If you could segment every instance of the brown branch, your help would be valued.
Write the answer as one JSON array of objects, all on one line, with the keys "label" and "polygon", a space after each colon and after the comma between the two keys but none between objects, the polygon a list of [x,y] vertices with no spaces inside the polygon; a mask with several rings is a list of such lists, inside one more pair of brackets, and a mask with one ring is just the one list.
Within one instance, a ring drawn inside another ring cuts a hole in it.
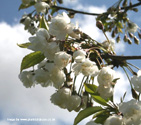
[{"label": "brown branch", "polygon": [[64,7],[58,6],[51,6],[51,8],[55,8],[59,10],[64,10],[76,13],[83,14],[97,16],[101,14],[96,13],[92,13],[81,11],[76,10]]},{"label": "brown branch", "polygon": [[[51,6],[51,8],[55,8],[59,10],[64,10],[76,13],[88,15],[97,16],[103,14],[103,13],[92,13],[81,11],[68,8],[59,6]],[[128,10],[133,7],[136,7],[141,5],[141,2],[138,3],[124,7],[121,7],[122,10]],[[105,13],[107,12],[103,12]]]},{"label": "brown branch", "polygon": [[108,58],[112,59],[121,60],[128,60],[141,59],[141,56],[126,56],[112,55],[107,54],[105,55],[105,54],[100,56],[104,59],[108,59]]},{"label": "brown branch", "polygon": [[133,7],[136,7],[141,5],[141,2],[137,3],[129,6],[123,7],[120,8],[123,9],[127,10]]}]

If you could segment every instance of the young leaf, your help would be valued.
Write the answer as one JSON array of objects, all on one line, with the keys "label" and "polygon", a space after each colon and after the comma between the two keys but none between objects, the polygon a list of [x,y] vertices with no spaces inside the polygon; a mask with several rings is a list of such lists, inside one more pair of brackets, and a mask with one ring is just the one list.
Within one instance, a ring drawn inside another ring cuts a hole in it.
[{"label": "young leaf", "polygon": [[100,122],[100,124],[104,124],[105,120],[110,116],[108,115],[102,115],[98,117],[97,117],[94,122],[99,124]]},{"label": "young leaf", "polygon": [[40,21],[40,28],[44,28],[44,29],[48,30],[48,27],[45,19],[43,15],[42,18]]},{"label": "young leaf", "polygon": [[103,110],[103,108],[98,106],[94,106],[96,107],[90,107],[83,110],[79,112],[75,119],[74,124],[75,125],[77,125],[80,121],[89,116],[95,113]]},{"label": "young leaf", "polygon": [[45,57],[44,56],[40,51],[36,51],[38,52],[34,52],[27,55],[23,58],[21,65],[21,71],[24,69],[26,69],[39,63],[43,60],[44,60]]},{"label": "young leaf", "polygon": [[88,84],[85,83],[84,86],[85,86],[85,90],[89,93],[92,94],[96,93],[97,86],[96,85]]},{"label": "young leaf", "polygon": [[17,44],[17,45],[22,48],[28,48],[28,46],[32,43],[27,42],[29,43]]},{"label": "young leaf", "polygon": [[36,2],[32,1],[32,3],[31,1],[29,5],[27,5],[21,4],[18,10],[25,9],[34,5]]},{"label": "young leaf", "polygon": [[120,78],[116,78],[111,82],[115,83],[118,82],[116,81],[120,79]]},{"label": "young leaf", "polygon": [[91,95],[96,102],[100,104],[105,106],[109,106],[107,103],[107,101],[101,97],[97,95]]}]

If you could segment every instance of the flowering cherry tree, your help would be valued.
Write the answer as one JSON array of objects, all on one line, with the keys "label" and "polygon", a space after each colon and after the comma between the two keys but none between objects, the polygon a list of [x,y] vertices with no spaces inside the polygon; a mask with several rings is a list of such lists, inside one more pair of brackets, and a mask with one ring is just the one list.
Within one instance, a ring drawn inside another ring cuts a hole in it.
[{"label": "flowering cherry tree", "polygon": [[[61,108],[66,109],[70,112],[73,111],[79,112],[74,121],[74,125],[78,124],[83,119],[91,115],[93,116],[91,121],[88,121],[87,125],[141,125],[141,103],[140,99],[141,87],[141,69],[128,62],[129,59],[141,59],[141,56],[126,56],[116,55],[115,50],[115,42],[119,42],[122,40],[130,45],[134,40],[134,44],[139,44],[141,37],[141,30],[138,25],[129,20],[127,12],[130,10],[136,12],[138,11],[137,7],[141,5],[141,1],[139,0],[134,4],[127,0],[119,0],[112,6],[108,8],[106,12],[100,14],[84,12],[60,6],[63,2],[63,0],[22,0],[19,10],[33,6],[34,10],[31,13],[23,15],[20,21],[24,26],[24,27],[31,35],[29,42],[17,45],[20,47],[32,50],[33,52],[25,56],[22,61],[19,78],[26,88],[30,88],[39,84],[43,87],[54,86],[57,91],[50,97],[50,101],[55,105]],[[82,31],[78,24],[74,24],[71,22],[71,18],[75,18],[75,14],[84,14],[96,16],[96,26],[105,36],[105,41],[101,42],[94,39]],[[114,103],[114,98],[113,93],[115,84],[119,78],[114,77],[116,73],[115,68],[122,68],[127,76],[131,87],[132,98],[129,102],[124,102],[125,93],[121,99],[121,103],[117,104]],[[113,39],[109,39],[106,32],[110,32]],[[132,74],[131,79],[129,76],[127,70],[129,70]],[[137,68],[138,72],[136,73],[131,67]],[[79,76],[79,83],[76,81]]]}]

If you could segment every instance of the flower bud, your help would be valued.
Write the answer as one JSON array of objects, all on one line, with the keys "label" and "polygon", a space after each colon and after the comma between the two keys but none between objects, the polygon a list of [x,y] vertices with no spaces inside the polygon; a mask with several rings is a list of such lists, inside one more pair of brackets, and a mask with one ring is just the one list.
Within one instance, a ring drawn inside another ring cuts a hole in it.
[{"label": "flower bud", "polygon": [[133,98],[138,100],[139,98],[138,94],[136,93],[135,89],[131,88],[133,89],[131,89],[132,95]]},{"label": "flower bud", "polygon": [[129,37],[131,38],[135,37],[134,36],[132,33],[128,32]]},{"label": "flower bud", "polygon": [[68,15],[70,18],[74,18],[75,14],[74,12],[70,11]]},{"label": "flower bud", "polygon": [[138,9],[136,8],[131,9],[135,12],[138,12]]},{"label": "flower bud", "polygon": [[123,4],[122,5],[123,7],[127,6],[127,0],[124,0]]},{"label": "flower bud", "polygon": [[128,41],[128,44],[132,44],[132,42],[128,37],[127,43]]},{"label": "flower bud", "polygon": [[104,28],[102,23],[99,19],[96,23],[96,26],[101,30],[105,29]]},{"label": "flower bud", "polygon": [[118,28],[116,26],[114,30],[115,34],[119,33],[118,32]]},{"label": "flower bud", "polygon": [[139,32],[138,31],[138,35],[141,40],[141,33]]},{"label": "flower bud", "polygon": [[134,43],[138,45],[139,45],[140,41],[139,40],[135,35],[134,38]]},{"label": "flower bud", "polygon": [[61,5],[63,2],[63,0],[57,0]]},{"label": "flower bud", "polygon": [[119,35],[118,35],[116,39],[117,43],[119,43],[121,39]]},{"label": "flower bud", "polygon": [[125,34],[123,39],[125,43],[126,42],[128,41],[128,39],[127,34]]},{"label": "flower bud", "polygon": [[113,39],[115,36],[115,31],[113,30],[111,36],[112,34]]}]

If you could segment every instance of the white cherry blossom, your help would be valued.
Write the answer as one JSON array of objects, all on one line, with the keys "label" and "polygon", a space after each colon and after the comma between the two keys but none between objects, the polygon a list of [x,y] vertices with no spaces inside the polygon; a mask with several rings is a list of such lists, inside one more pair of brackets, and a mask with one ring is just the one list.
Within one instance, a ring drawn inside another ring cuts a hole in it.
[{"label": "white cherry blossom", "polygon": [[55,65],[59,68],[61,69],[67,66],[71,60],[71,55],[70,55],[63,51],[61,51],[56,53],[55,52],[54,61]]},{"label": "white cherry blossom", "polygon": [[25,13],[22,17],[21,21],[19,21],[23,24],[24,24],[25,27],[24,28],[26,31],[28,29],[32,21],[30,17],[26,14]]},{"label": "white cherry blossom", "polygon": [[104,123],[104,125],[125,125],[121,116],[115,115],[111,115],[113,116],[109,116]]},{"label": "white cherry blossom", "polygon": [[36,31],[36,36],[30,37],[29,40],[31,43],[31,45],[27,48],[32,50],[35,51],[44,51],[42,50],[46,49],[47,43],[50,37],[50,36],[47,30],[43,29],[44,28],[39,28],[37,32]]},{"label": "white cherry blossom", "polygon": [[63,87],[63,88],[58,90],[57,92],[52,95],[50,101],[51,99],[51,101],[54,105],[58,105],[60,107],[65,109],[66,107],[66,103],[71,95],[71,90],[69,88]]},{"label": "white cherry blossom", "polygon": [[113,81],[115,73],[115,71],[108,66],[107,67],[103,67],[99,73],[97,79],[99,84],[101,84],[105,86],[107,86]]},{"label": "white cherry blossom", "polygon": [[80,63],[80,62],[84,62],[86,58],[86,52],[84,50],[80,49],[78,50],[76,50],[73,54],[73,60],[74,58],[75,62]]},{"label": "white cherry blossom", "polygon": [[60,40],[64,40],[66,36],[68,28],[69,22],[70,24],[70,19],[66,13],[64,11],[62,14],[58,14],[57,16],[52,18],[51,21],[51,22],[49,26],[49,33],[54,36],[56,36],[56,38]]},{"label": "white cherry blossom", "polygon": [[66,103],[66,107],[68,110],[69,111],[75,110],[76,108],[80,106],[81,102],[81,100],[80,96],[76,95],[73,95],[69,97],[67,102]]},{"label": "white cherry blossom", "polygon": [[19,78],[23,84],[26,88],[30,88],[35,85],[34,84],[33,76],[34,76],[33,72],[29,71],[24,71],[19,74]]},{"label": "white cherry blossom", "polygon": [[80,39],[81,35],[80,34],[81,32],[79,28],[78,29],[78,25],[75,26],[74,24],[69,24],[68,27],[68,32],[67,30],[68,35],[72,37],[73,38]]},{"label": "white cherry blossom", "polygon": [[75,75],[79,75],[81,73],[86,76],[91,75],[96,76],[99,72],[99,70],[96,64],[94,64],[96,63],[91,61],[88,59],[89,58],[85,59],[85,61],[81,63],[75,63],[72,68],[73,68],[73,70],[75,74]]},{"label": "white cherry blossom", "polygon": [[141,71],[140,69],[137,73],[137,77],[136,75],[132,76],[131,81],[134,86],[134,89],[139,92],[141,93]]},{"label": "white cherry blossom", "polygon": [[42,50],[45,56],[46,57],[51,61],[55,60],[54,59],[55,53],[59,52],[60,51],[59,44],[58,44],[55,42],[51,42],[46,44],[48,45],[45,47],[46,48]]},{"label": "white cherry blossom", "polygon": [[130,32],[131,33],[135,33],[137,31],[138,27],[138,25],[130,21],[127,23],[126,31]]},{"label": "white cherry blossom", "polygon": [[49,72],[42,69],[37,69],[36,71],[35,69],[34,81],[38,82],[37,83],[37,84],[41,84],[42,87],[46,87],[53,84],[52,83],[50,80],[50,76]]},{"label": "white cherry blossom", "polygon": [[46,12],[46,8],[47,10],[50,6],[45,2],[38,2],[33,6],[35,7],[37,12],[39,13],[42,12],[40,13],[45,13]]},{"label": "white cherry blossom", "polygon": [[99,85],[97,89],[97,91],[100,95],[102,98],[106,99],[112,96],[114,91],[113,87],[110,85],[109,86]]},{"label": "white cherry blossom", "polygon": [[102,43],[103,47],[109,51],[113,51],[115,48],[115,43],[116,43],[114,39],[112,39],[108,41],[107,40]]},{"label": "white cherry blossom", "polygon": [[58,89],[61,88],[66,80],[66,77],[62,69],[61,71],[58,67],[54,66],[50,73],[50,77],[52,82],[53,82],[53,86]]},{"label": "white cherry blossom", "polygon": [[141,125],[141,101],[136,102],[138,101],[135,100],[133,99],[127,102],[124,102],[119,105],[119,111],[122,112],[124,117],[123,116],[124,122],[128,125]]}]

